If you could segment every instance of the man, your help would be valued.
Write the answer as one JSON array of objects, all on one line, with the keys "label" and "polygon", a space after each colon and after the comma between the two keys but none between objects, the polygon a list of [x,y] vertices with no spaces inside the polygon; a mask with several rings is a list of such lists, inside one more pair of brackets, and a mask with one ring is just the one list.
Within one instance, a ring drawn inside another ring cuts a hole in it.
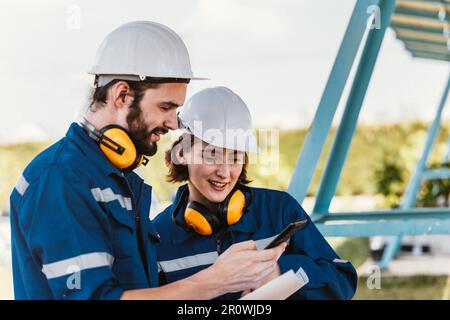
[{"label": "man", "polygon": [[21,299],[207,299],[229,292],[235,292],[249,289],[272,272],[285,245],[269,250],[256,251],[253,240],[235,246],[224,252],[214,265],[186,279],[158,288],[158,270],[154,246],[161,240],[149,219],[151,188],[131,170],[146,162],[146,157],[155,154],[160,136],[178,127],[176,109],[184,103],[188,83],[193,78],[187,49],[179,36],[165,26],[151,22],[133,22],[121,26],[108,35],[99,48],[92,73],[96,75],[92,101],[83,121],[71,125],[65,137],[41,153],[28,165],[11,195],[12,254],[15,297]]}]

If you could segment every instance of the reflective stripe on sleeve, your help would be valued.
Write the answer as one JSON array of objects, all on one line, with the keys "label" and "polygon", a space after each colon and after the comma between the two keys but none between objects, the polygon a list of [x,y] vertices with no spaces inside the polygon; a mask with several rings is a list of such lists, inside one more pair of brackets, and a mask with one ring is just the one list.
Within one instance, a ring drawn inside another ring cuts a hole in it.
[{"label": "reflective stripe on sleeve", "polygon": [[93,253],[85,254],[74,257],[67,259],[43,265],[42,271],[48,279],[52,279],[70,274],[84,270],[107,266],[111,268],[114,260],[114,257],[108,253],[104,252],[95,252]]},{"label": "reflective stripe on sleeve", "polygon": [[307,284],[309,281],[309,279],[306,273],[302,267],[300,267],[295,274],[296,274],[297,277],[302,280],[304,284]]},{"label": "reflective stripe on sleeve", "polygon": [[22,175],[17,182],[15,188],[20,195],[23,196],[29,186],[29,182],[27,181],[23,175]]}]

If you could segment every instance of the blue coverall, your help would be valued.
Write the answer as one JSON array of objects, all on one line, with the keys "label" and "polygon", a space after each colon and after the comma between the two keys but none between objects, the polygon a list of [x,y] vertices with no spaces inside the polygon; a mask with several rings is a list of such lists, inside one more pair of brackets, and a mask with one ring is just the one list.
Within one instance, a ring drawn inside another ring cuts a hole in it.
[{"label": "blue coverall", "polygon": [[[247,205],[247,211],[236,224],[231,225],[223,232],[218,235],[204,236],[199,235],[187,229],[183,214],[186,207],[188,194],[187,185],[182,185],[175,196],[175,202],[155,218],[154,223],[155,227],[161,236],[161,242],[157,247],[157,254],[160,273],[161,284],[173,282],[190,276],[214,263],[218,256],[233,244],[251,239],[256,241],[257,248],[262,248],[266,245],[291,222],[303,219],[308,219],[306,226],[295,234],[291,239],[288,247],[278,261],[281,273],[291,270],[308,283],[289,298],[298,299],[351,299],[356,291],[357,283],[357,273],[350,262],[340,259],[315,226],[309,217],[295,199],[286,192],[259,188],[247,187],[245,192]],[[239,298],[241,293],[230,293],[218,298],[233,299]]]},{"label": "blue coverall", "polygon": [[97,145],[77,123],[72,123],[65,137],[41,153],[27,166],[10,197],[11,208],[12,254],[15,299],[119,299],[124,290],[153,287],[158,286],[158,275],[155,246],[159,241],[159,236],[153,227],[149,217],[151,198],[151,188],[134,172],[123,173],[110,163]]}]

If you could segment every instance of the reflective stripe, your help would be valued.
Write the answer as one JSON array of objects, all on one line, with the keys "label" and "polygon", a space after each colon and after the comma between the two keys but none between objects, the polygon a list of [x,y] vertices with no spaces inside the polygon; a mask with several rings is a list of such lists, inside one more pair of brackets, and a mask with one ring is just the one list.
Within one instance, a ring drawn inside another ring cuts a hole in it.
[{"label": "reflective stripe", "polygon": [[101,202],[110,202],[116,200],[118,200],[121,206],[126,209],[128,210],[132,210],[132,207],[131,198],[122,196],[122,195],[114,193],[111,188],[102,189],[98,188],[94,188],[90,190],[96,201]]},{"label": "reflective stripe", "polygon": [[[169,260],[163,261],[159,261],[159,271],[170,272],[179,271],[185,269],[196,267],[204,265],[208,265],[212,264],[217,260],[218,256],[217,251],[205,253]],[[258,250],[263,248],[273,240],[277,236],[273,236],[273,237],[257,240],[255,242],[256,247]]]},{"label": "reflective stripe", "polygon": [[23,175],[22,175],[17,182],[15,188],[20,195],[23,196],[27,189],[29,185],[28,181],[25,179]]},{"label": "reflective stripe", "polygon": [[158,262],[164,272],[172,272],[204,265],[208,265],[214,263],[218,257],[217,252],[213,251],[215,252],[211,252],[189,256],[172,260],[162,261]]},{"label": "reflective stripe", "polygon": [[337,259],[337,258],[333,260],[333,263],[348,263],[348,261],[347,260]]},{"label": "reflective stripe", "polygon": [[104,252],[95,252],[93,253],[85,254],[75,257],[63,260],[48,264],[43,265],[42,272],[46,275],[47,279],[51,279],[74,273],[79,271],[106,266],[111,267],[114,261],[114,257],[108,253]]},{"label": "reflective stripe", "polygon": [[296,275],[297,277],[302,280],[304,284],[307,284],[309,281],[309,279],[306,273],[302,267],[301,267],[297,270]]}]

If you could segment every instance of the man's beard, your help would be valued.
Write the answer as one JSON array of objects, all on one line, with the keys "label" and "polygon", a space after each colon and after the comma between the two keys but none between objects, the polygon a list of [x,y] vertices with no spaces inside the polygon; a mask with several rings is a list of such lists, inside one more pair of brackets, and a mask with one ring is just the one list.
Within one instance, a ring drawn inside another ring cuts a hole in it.
[{"label": "man's beard", "polygon": [[141,116],[141,112],[140,103],[134,101],[130,107],[130,111],[127,117],[127,122],[129,129],[129,134],[135,145],[137,152],[144,155],[149,156],[153,156],[157,151],[157,143],[149,140],[153,132],[154,133],[166,133],[169,131],[167,129],[162,127],[158,127],[152,130],[147,126]]}]

